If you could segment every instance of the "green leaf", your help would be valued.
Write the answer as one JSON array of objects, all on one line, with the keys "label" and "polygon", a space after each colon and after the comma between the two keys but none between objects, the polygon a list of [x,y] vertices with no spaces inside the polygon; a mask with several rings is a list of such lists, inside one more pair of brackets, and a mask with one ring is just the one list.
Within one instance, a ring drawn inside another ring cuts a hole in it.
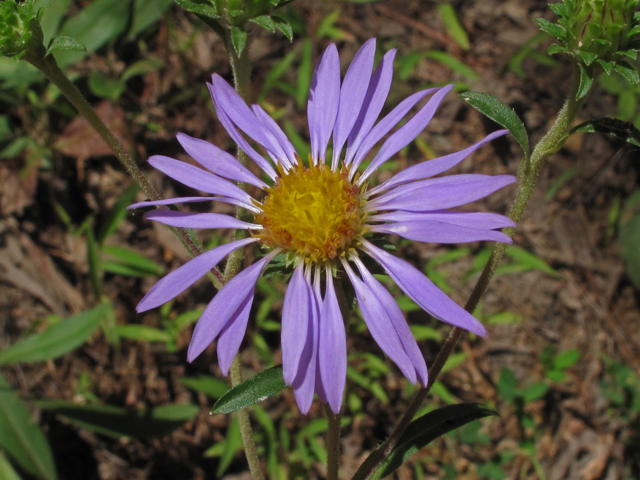
[{"label": "green leaf", "polygon": [[246,45],[247,37],[247,32],[243,29],[232,25],[230,28],[231,32],[231,38],[233,46],[238,56],[241,56],[244,49]]},{"label": "green leaf", "polygon": [[[478,404],[458,404],[444,407],[430,412],[412,422],[407,429],[392,452],[385,458],[380,466],[371,477],[372,480],[378,480],[390,475],[410,458],[414,454],[434,440],[451,431],[470,422],[492,415],[497,415],[497,412],[488,409]],[[371,455],[354,475],[353,480],[361,480],[370,467]]]},{"label": "green leaf", "polygon": [[127,216],[127,207],[132,203],[139,188],[137,184],[133,184],[122,193],[109,212],[107,219],[101,228],[98,240],[100,244],[103,244],[108,237],[115,233],[120,223]]},{"label": "green leaf", "polygon": [[267,398],[280,392],[286,388],[282,374],[282,366],[280,365],[264,370],[228,391],[225,395],[216,402],[213,407],[210,413],[230,413],[247,407],[251,405],[262,401]]},{"label": "green leaf", "polygon": [[195,417],[199,410],[198,406],[190,404],[177,404],[162,406],[147,410],[140,410],[133,412],[118,407],[98,405],[80,405],[64,401],[39,401],[38,406],[43,409],[52,411],[64,417],[76,426],[115,438],[128,437],[139,438],[164,437],[180,427],[187,421]]},{"label": "green leaf", "polygon": [[196,391],[204,393],[210,397],[216,399],[221,397],[229,391],[230,387],[225,381],[208,375],[199,375],[196,377],[180,377],[175,379],[180,383]]},{"label": "green leaf", "polygon": [[32,420],[31,414],[18,396],[12,389],[8,382],[0,374],[0,445],[25,471],[38,478],[48,480],[55,480],[57,477],[52,455],[48,442],[41,430]]},{"label": "green leaf", "polygon": [[92,309],[72,317],[48,328],[44,332],[33,335],[6,348],[0,352],[0,364],[24,362],[35,362],[58,358],[82,345],[94,332],[111,307],[109,304],[102,304]]},{"label": "green leaf", "polygon": [[272,19],[277,29],[281,31],[289,41],[293,41],[293,28],[287,20],[282,18],[278,16],[272,15]]},{"label": "green leaf", "polygon": [[566,40],[566,30],[561,26],[553,23],[545,19],[541,18],[533,19],[538,25],[542,31],[551,35],[559,40],[564,41]]},{"label": "green leaf", "polygon": [[465,30],[459,21],[453,6],[447,3],[438,3],[438,9],[439,13],[445,25],[445,27],[448,33],[463,50],[469,50],[470,46],[467,34]]},{"label": "green leaf", "polygon": [[226,433],[224,447],[216,474],[217,478],[221,478],[224,473],[228,468],[237,452],[239,452],[243,447],[240,428],[238,419],[235,415]]},{"label": "green leaf", "polygon": [[640,190],[636,190],[632,194],[626,201],[621,214],[619,223],[618,240],[620,250],[620,254],[625,263],[626,272],[636,288],[640,289],[640,243],[638,240],[640,237]]},{"label": "green leaf", "polygon": [[102,267],[103,271],[117,274],[140,277],[156,275],[162,275],[164,272],[164,268],[140,254],[127,248],[119,247],[104,247],[102,250],[104,254],[109,256],[117,260],[117,262],[112,262],[102,261]]},{"label": "green leaf", "polygon": [[506,249],[505,254],[516,261],[520,264],[526,267],[526,269],[535,269],[540,270],[553,276],[559,279],[560,275],[558,272],[537,256],[518,247],[511,246]]},{"label": "green leaf", "polygon": [[272,18],[268,15],[260,15],[262,16],[255,17],[249,20],[254,23],[255,23],[263,28],[267,29],[271,32],[275,32],[275,23]]},{"label": "green leaf", "polygon": [[617,64],[614,68],[617,72],[621,74],[626,80],[628,80],[631,85],[637,88],[640,87],[640,77],[635,69],[623,65]]},{"label": "green leaf", "polygon": [[[160,59],[155,57],[149,57],[149,58],[137,61],[128,67],[123,73],[120,80],[123,83],[134,77],[139,75],[143,75],[148,73],[157,71],[164,66],[164,62]],[[138,188],[134,189],[137,193]]]},{"label": "green leaf", "polygon": [[557,53],[563,53],[567,54],[571,53],[570,50],[558,44],[554,43],[549,46],[547,50],[548,55],[553,55]]},{"label": "green leaf", "polygon": [[572,349],[563,352],[559,354],[554,358],[553,363],[553,368],[555,369],[562,370],[568,368],[576,363],[580,359],[581,355],[579,350]]},{"label": "green leaf", "polygon": [[89,76],[89,87],[92,93],[99,97],[113,100],[117,100],[126,88],[123,82],[118,79],[111,78],[98,71],[93,71]]},{"label": "green leaf", "polygon": [[135,0],[135,6],[134,17],[130,31],[128,33],[128,38],[134,40],[138,35],[160,19],[161,19],[165,12],[169,9],[173,2],[172,0]]},{"label": "green leaf", "polygon": [[537,400],[541,398],[545,395],[549,388],[547,384],[543,382],[539,382],[532,385],[526,388],[522,393],[523,399],[525,403],[531,402]]},{"label": "green leaf", "polygon": [[549,6],[549,7],[557,16],[562,17],[567,17],[570,15],[568,7],[563,3],[551,3],[547,5]]},{"label": "green leaf", "polygon": [[95,298],[100,298],[102,286],[102,274],[99,255],[99,247],[96,242],[93,230],[92,221],[88,225],[86,238],[87,244],[87,258],[89,270],[89,277]]},{"label": "green leaf", "polygon": [[504,366],[501,370],[500,375],[497,386],[498,388],[498,392],[504,401],[510,404],[518,394],[517,384],[517,380],[513,372]]},{"label": "green leaf", "polygon": [[596,59],[597,58],[597,54],[593,52],[581,50],[579,50],[579,54],[586,66],[588,66],[592,64]]},{"label": "green leaf", "polygon": [[[312,43],[310,39],[306,39],[303,41],[301,61],[298,70],[296,99],[298,108],[302,108],[307,101],[308,97],[308,93],[312,79]],[[304,161],[307,157],[302,155],[308,151],[308,148],[301,150],[296,147],[296,148]]]},{"label": "green leaf", "polygon": [[144,325],[133,325],[120,325],[115,328],[115,331],[117,335],[123,338],[145,342],[168,342],[172,340],[172,336],[168,332]]},{"label": "green leaf", "polygon": [[513,109],[493,96],[485,93],[475,92],[466,92],[459,95],[460,97],[481,113],[505,128],[507,128],[520,145],[524,152],[526,158],[529,158],[530,150],[528,135],[524,125]]},{"label": "green leaf", "polygon": [[575,127],[568,132],[568,136],[574,133],[584,132],[589,133],[602,133],[612,135],[624,141],[640,147],[640,130],[636,129],[633,124],[612,118],[605,117],[601,119],[585,122]]},{"label": "green leaf", "polygon": [[429,58],[443,64],[451,69],[469,79],[476,80],[481,78],[479,74],[465,64],[446,52],[436,51],[429,51],[424,54],[425,58]]},{"label": "green leaf", "polygon": [[0,449],[0,479],[5,480],[22,480],[11,464],[4,455]]},{"label": "green leaf", "polygon": [[611,75],[615,66],[615,63],[611,61],[606,61],[598,58],[597,62],[603,69],[606,74],[607,75]]},{"label": "green leaf", "polygon": [[593,76],[593,69],[585,67],[583,64],[579,63],[580,75],[580,79],[578,89],[576,93],[576,99],[579,100],[586,96],[590,90],[592,86],[594,77]]},{"label": "green leaf", "polygon": [[174,0],[177,4],[183,8],[188,11],[197,14],[198,16],[202,16],[215,20],[220,19],[214,2],[210,2],[206,0]]},{"label": "green leaf", "polygon": [[65,36],[53,37],[46,52],[46,56],[50,54],[57,51],[75,51],[86,52],[86,47],[81,43],[73,38]]}]

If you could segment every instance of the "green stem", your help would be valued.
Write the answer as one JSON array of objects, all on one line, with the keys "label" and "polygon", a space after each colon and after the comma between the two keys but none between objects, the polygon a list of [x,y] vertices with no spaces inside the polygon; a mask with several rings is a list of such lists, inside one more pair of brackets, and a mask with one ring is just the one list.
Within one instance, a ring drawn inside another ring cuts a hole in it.
[{"label": "green stem", "polygon": [[[60,68],[52,55],[45,56],[43,51],[28,52],[23,58],[41,71],[51,82],[55,84],[68,101],[86,118],[89,123],[103,139],[127,171],[134,179],[146,196],[153,202],[162,198],[148,181],[142,172],[124,148],[98,116],[76,86],[71,82]],[[203,250],[199,241],[191,229],[173,228],[185,246],[193,256],[199,255]],[[216,288],[222,288],[222,273],[215,268],[211,271]]]},{"label": "green stem", "polygon": [[[248,411],[247,409],[243,409],[236,412],[239,423],[241,434],[243,444],[250,471],[254,480],[264,480],[254,441],[253,434]],[[234,387],[242,383],[242,376],[239,355],[236,355],[230,368],[231,385]]]},{"label": "green stem", "polygon": [[[250,76],[249,47],[251,39],[249,34],[242,56],[237,55],[229,36],[222,39],[229,55],[234,76],[235,88],[245,102],[249,102],[250,86]],[[236,413],[240,423],[243,445],[251,474],[254,480],[263,480],[264,476],[258,458],[248,411],[244,408]],[[241,269],[244,258],[244,249],[237,249],[229,255],[224,272],[224,281],[228,282]],[[231,369],[231,376],[232,386],[238,385],[242,380],[240,370],[239,356],[237,354]],[[245,153],[238,148],[238,159],[244,166],[248,166],[248,158]],[[245,238],[246,233],[242,230],[236,230],[235,239]],[[239,219],[245,214],[245,210],[238,207],[236,215]],[[243,190],[247,190],[247,185],[239,182],[238,184]],[[228,29],[226,35],[230,35]]]},{"label": "green stem", "polygon": [[[549,130],[536,146],[526,167],[519,170],[518,191],[510,210],[509,217],[515,224],[519,222],[534,192],[541,169],[546,159],[561,148],[566,139],[566,135],[585,98],[578,100],[576,97],[579,85],[579,72],[575,66],[572,86],[569,96]],[[464,330],[454,326],[429,370],[429,378],[428,385],[417,392],[399,423],[388,438],[365,462],[352,480],[369,480],[379,467],[384,459],[391,453],[423,402],[462,335]],[[473,313],[486,290],[496,269],[503,257],[508,245],[504,243],[496,243],[491,255],[480,276],[465,306],[466,311]],[[514,228],[507,228],[503,231],[512,238],[514,232]]]},{"label": "green stem", "polygon": [[327,446],[328,453],[327,464],[327,480],[338,480],[339,476],[340,443],[340,432],[341,414],[334,415],[329,405],[325,404],[325,409],[328,419]]}]

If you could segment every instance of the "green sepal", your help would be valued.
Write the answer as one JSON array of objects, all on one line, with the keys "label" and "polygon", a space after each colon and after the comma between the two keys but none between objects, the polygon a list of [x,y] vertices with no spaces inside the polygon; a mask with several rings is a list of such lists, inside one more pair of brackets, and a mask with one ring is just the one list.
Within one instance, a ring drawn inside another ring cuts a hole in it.
[{"label": "green sepal", "polygon": [[548,5],[551,10],[559,17],[569,17],[570,15],[568,7],[565,4],[561,3],[557,3],[553,4]]},{"label": "green sepal", "polygon": [[580,75],[580,80],[577,93],[576,91],[576,99],[579,100],[585,97],[590,90],[593,84],[593,69],[585,66],[579,63]]},{"label": "green sepal", "polygon": [[58,36],[53,38],[52,38],[47,49],[46,54],[48,55],[54,52],[61,51],[74,51],[87,52],[86,47],[81,43],[75,39],[67,36]]},{"label": "green sepal", "polygon": [[596,59],[597,58],[597,54],[589,51],[579,50],[579,54],[586,66],[588,66],[592,64]]},{"label": "green sepal", "polygon": [[275,32],[275,23],[270,16],[266,15],[262,15],[257,17],[250,19],[251,22],[255,23],[263,28],[268,29],[271,33]]},{"label": "green sepal", "polygon": [[562,41],[565,41],[567,33],[566,29],[559,25],[542,18],[536,18],[535,21],[543,32],[547,33]]},{"label": "green sepal", "polygon": [[208,18],[215,19],[221,18],[220,17],[214,4],[209,2],[205,0],[174,0],[177,4],[183,8],[188,11],[196,14],[199,16],[204,16]]},{"label": "green sepal", "polygon": [[615,62],[611,61],[607,61],[599,59],[598,58],[597,62],[603,69],[606,74],[607,75],[611,75],[615,66]]},{"label": "green sepal", "polygon": [[281,31],[290,42],[293,40],[293,28],[286,19],[274,15],[271,17],[274,22],[277,29]]},{"label": "green sepal", "polygon": [[614,68],[617,72],[625,78],[633,86],[637,88],[640,87],[640,78],[637,71],[633,68],[618,64]]},{"label": "green sepal", "polygon": [[635,49],[631,49],[629,50],[619,51],[617,52],[618,54],[623,55],[635,60],[637,57],[637,52]]},{"label": "green sepal", "polygon": [[556,43],[553,43],[548,47],[547,52],[548,55],[553,55],[557,53],[560,53],[571,54],[571,51],[565,47],[560,45]]}]

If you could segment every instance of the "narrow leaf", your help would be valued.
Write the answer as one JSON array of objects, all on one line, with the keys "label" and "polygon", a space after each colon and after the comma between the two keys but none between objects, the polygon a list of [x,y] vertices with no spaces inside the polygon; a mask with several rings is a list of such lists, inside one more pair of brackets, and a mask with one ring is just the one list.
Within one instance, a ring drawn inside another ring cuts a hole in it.
[{"label": "narrow leaf", "polygon": [[48,328],[44,332],[33,335],[6,348],[0,352],[0,364],[23,362],[34,362],[57,358],[75,349],[84,343],[96,329],[111,307],[107,304],[102,304],[92,309],[72,317]]},{"label": "narrow leaf", "polygon": [[107,255],[115,259],[117,263],[102,262],[102,269],[112,273],[143,277],[151,275],[162,275],[164,272],[164,268],[140,254],[132,250],[121,247],[103,247],[103,254]]},{"label": "narrow leaf", "polygon": [[[374,480],[378,480],[390,475],[413,455],[432,441],[457,428],[471,422],[492,415],[497,415],[497,412],[488,409],[478,404],[458,404],[444,407],[430,412],[412,422],[400,439],[394,450],[385,458],[380,466],[370,478]],[[354,475],[353,480],[359,480],[369,471],[371,455]]]},{"label": "narrow leaf", "polygon": [[[127,189],[117,200],[109,212],[107,219],[101,228],[98,240],[101,245],[103,242],[116,231],[120,223],[127,216],[127,207],[132,203],[135,196],[139,189],[136,183]],[[121,79],[123,82],[130,77],[125,78],[127,74],[128,69]]]},{"label": "narrow leaf", "polygon": [[576,94],[576,99],[579,100],[586,96],[590,90],[592,86],[593,82],[593,70],[584,66],[583,64],[579,64],[580,72],[580,80],[577,93]]},{"label": "narrow leaf", "polygon": [[446,52],[436,51],[429,51],[424,54],[425,58],[429,58],[439,62],[445,65],[455,72],[456,72],[472,80],[476,80],[481,78],[479,74],[465,64]]},{"label": "narrow leaf", "polygon": [[116,333],[119,337],[145,342],[168,342],[172,340],[172,336],[168,332],[144,325],[120,325],[115,328]]},{"label": "narrow leaf", "polygon": [[640,87],[640,78],[638,72],[633,68],[618,64],[614,68],[617,72],[621,74],[631,85],[637,88]]},{"label": "narrow leaf", "polygon": [[175,379],[180,383],[196,391],[204,393],[212,398],[217,399],[221,397],[229,391],[229,385],[224,381],[218,378],[206,375],[200,375],[196,377],[182,377]]},{"label": "narrow leaf", "polygon": [[5,480],[22,480],[11,464],[0,450],[0,479]]},{"label": "narrow leaf", "polygon": [[547,20],[540,18],[536,18],[534,21],[536,22],[542,31],[551,35],[559,40],[564,41],[566,38],[566,30],[561,26],[553,23]]},{"label": "narrow leaf", "polygon": [[55,480],[57,477],[52,455],[48,442],[41,430],[31,419],[31,415],[27,408],[2,375],[0,375],[0,444],[11,457],[27,472],[40,479],[49,480]]},{"label": "narrow leaf", "polygon": [[279,365],[262,371],[239,385],[231,389],[215,403],[211,413],[230,413],[248,407],[282,391],[286,388],[282,374],[282,366]]},{"label": "narrow leaf", "polygon": [[573,128],[568,134],[568,136],[574,133],[584,132],[589,133],[602,133],[612,135],[622,140],[638,147],[640,147],[640,130],[636,129],[633,124],[612,118],[606,117],[601,119],[585,122]]},{"label": "narrow leaf", "polygon": [[460,97],[481,113],[505,128],[507,128],[520,145],[524,152],[526,159],[529,155],[530,149],[528,135],[524,125],[513,109],[493,96],[485,93],[475,92],[467,92],[460,94]]},{"label": "narrow leaf", "polygon": [[439,13],[445,25],[447,32],[463,50],[469,50],[470,46],[469,40],[466,31],[460,23],[453,6],[447,3],[438,3],[438,9]]},{"label": "narrow leaf", "polygon": [[87,50],[83,44],[71,37],[65,36],[59,36],[52,39],[46,52],[46,55],[59,51],[77,51],[86,52]]},{"label": "narrow leaf", "polygon": [[243,445],[242,442],[241,433],[238,419],[235,415],[226,433],[224,447],[216,474],[217,478],[221,478],[224,473],[227,469],[235,456],[235,454],[241,450]]},{"label": "narrow leaf", "polygon": [[230,26],[231,33],[231,37],[233,46],[238,56],[241,56],[244,49],[246,45],[247,37],[247,32],[241,28],[234,26]]},{"label": "narrow leaf", "polygon": [[187,421],[195,417],[200,408],[191,404],[180,404],[168,405],[147,410],[140,410],[132,413],[123,408],[99,405],[79,405],[64,401],[39,401],[38,406],[43,409],[52,411],[64,417],[77,426],[115,438],[128,437],[139,438],[164,437],[180,427]]},{"label": "narrow leaf", "polygon": [[290,25],[288,21],[278,16],[274,15],[271,17],[277,29],[281,31],[289,41],[293,41],[293,29],[291,25]]}]

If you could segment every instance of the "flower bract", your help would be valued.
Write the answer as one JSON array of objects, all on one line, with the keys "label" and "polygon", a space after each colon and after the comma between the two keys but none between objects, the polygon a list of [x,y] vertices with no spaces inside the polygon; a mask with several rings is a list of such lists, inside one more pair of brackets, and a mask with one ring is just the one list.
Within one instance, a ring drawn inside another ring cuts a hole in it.
[{"label": "flower bract", "polygon": [[[345,328],[334,281],[336,275],[350,280],[364,320],[376,343],[410,381],[425,386],[428,381],[426,362],[395,299],[366,266],[374,259],[409,297],[433,317],[485,337],[484,325],[449,298],[415,267],[375,244],[375,237],[392,233],[418,242],[449,243],[480,241],[512,242],[500,229],[515,226],[507,217],[491,213],[454,211],[456,207],[478,200],[515,181],[514,176],[469,174],[439,176],[486,143],[508,132],[500,129],[462,151],[413,165],[373,188],[367,182],[376,170],[416,138],[432,119],[440,102],[453,86],[426,89],[411,95],[378,121],[390,88],[395,50],[387,52],[374,70],[375,38],[363,44],[341,81],[338,51],[333,44],[325,50],[313,76],[307,108],[311,154],[302,160],[277,123],[258,105],[248,106],[227,82],[214,73],[209,87],[218,118],[231,137],[263,172],[262,180],[225,151],[207,142],[178,133],[178,142],[203,169],[163,156],[152,156],[148,163],[175,180],[213,196],[177,198],[137,203],[130,208],[217,200],[242,207],[254,215],[250,223],[222,214],[152,210],[145,217],[174,227],[247,229],[249,237],[228,243],[201,254],[160,280],[137,305],[138,312],[149,310],[176,297],[236,249],[259,243],[266,254],[233,278],[214,296],[196,325],[188,351],[188,361],[193,361],[216,339],[219,367],[226,376],[245,334],[257,282],[266,266],[280,253],[288,258],[293,271],[283,301],[281,334],[283,373],[286,384],[292,386],[301,412],[308,413],[315,394],[336,413],[340,411],[346,379],[347,351]],[[253,197],[233,182],[245,182],[262,193]],[[364,162],[379,143],[380,147],[364,169]],[[267,155],[255,151],[248,138],[260,146]],[[414,115],[408,115],[419,102],[427,99]],[[388,135],[407,116],[405,123]]]}]

